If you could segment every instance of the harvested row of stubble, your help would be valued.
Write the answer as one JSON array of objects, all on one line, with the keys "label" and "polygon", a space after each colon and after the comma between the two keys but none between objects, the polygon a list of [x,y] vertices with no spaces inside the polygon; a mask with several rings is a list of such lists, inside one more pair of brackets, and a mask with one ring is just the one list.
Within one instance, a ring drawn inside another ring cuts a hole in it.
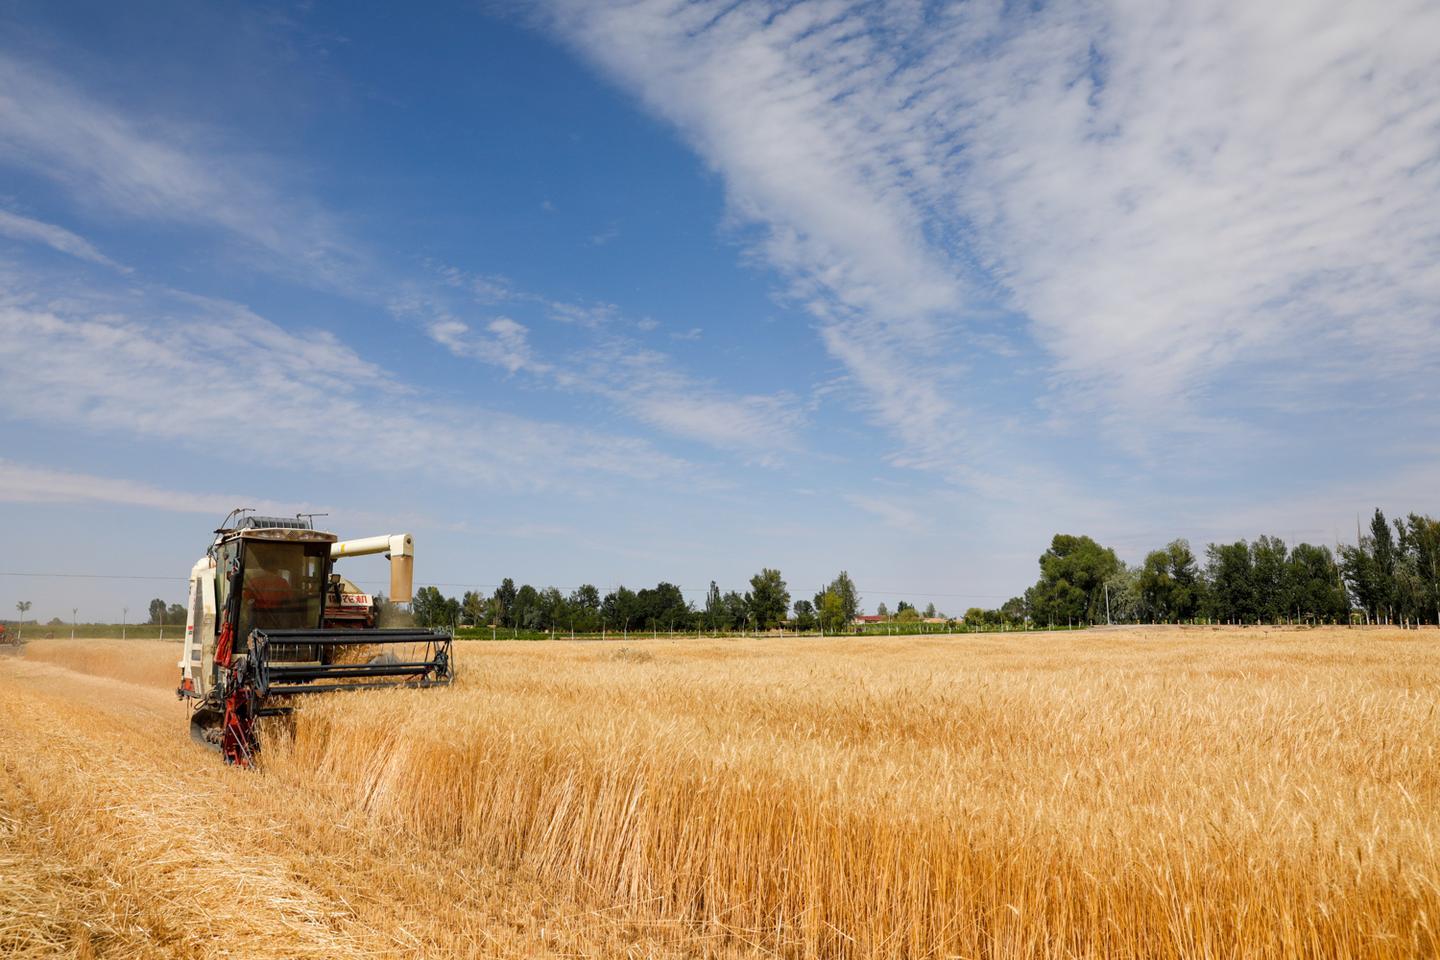
[{"label": "harvested row of stubble", "polygon": [[24,645],[23,654],[26,661],[49,663],[82,673],[172,690],[178,686],[180,671],[178,662],[182,654],[182,645],[178,641],[99,639],[76,639],[30,640]]},{"label": "harvested row of stubble", "polygon": [[[184,731],[185,709],[173,696],[173,675],[151,688],[90,677],[20,660],[0,662],[0,938],[0,957],[337,957],[677,956],[672,934],[654,935],[616,917],[565,901],[525,877],[456,857],[452,845],[376,823],[349,803],[326,804],[306,778],[291,780],[223,767],[216,756],[191,744]],[[136,648],[152,667],[174,661],[173,651]]]},{"label": "harvested row of stubble", "polygon": [[63,955],[149,957],[240,955],[259,958],[344,957],[366,955],[320,901],[292,882],[281,861],[239,849],[234,826],[214,808],[215,794],[192,789],[180,756],[172,749],[169,764],[154,765],[132,730],[109,726],[106,716],[74,703],[7,687],[0,709],[0,759],[10,779],[9,791],[26,806],[24,842],[63,875],[67,893],[64,912],[32,918],[37,926],[65,932]]},{"label": "harvested row of stubble", "polygon": [[463,651],[465,683],[450,692],[361,695],[364,706],[337,698],[308,706],[270,775],[310,775],[369,814],[448,840],[481,861],[520,865],[599,904],[625,904],[634,915],[683,921],[696,933],[733,933],[802,956],[1402,957],[1436,953],[1440,866],[1440,726],[1433,695],[1440,668],[1434,639],[1338,632],[1266,636],[1198,633],[983,641],[652,645],[653,659],[617,658],[601,645],[477,646]]},{"label": "harvested row of stubble", "polygon": [[66,875],[65,865],[49,851],[48,836],[29,833],[25,807],[27,799],[17,787],[17,772],[0,764],[0,905],[0,956],[22,960],[33,958],[62,956],[76,943],[78,931],[83,930],[83,918],[88,911],[74,879]]}]

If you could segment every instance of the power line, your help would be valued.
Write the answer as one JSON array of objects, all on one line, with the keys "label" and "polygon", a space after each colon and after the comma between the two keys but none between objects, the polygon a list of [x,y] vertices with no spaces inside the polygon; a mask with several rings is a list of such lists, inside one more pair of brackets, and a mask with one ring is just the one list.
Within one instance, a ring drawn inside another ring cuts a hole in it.
[{"label": "power line", "polygon": [[90,579],[172,581],[188,582],[189,577],[139,575],[91,574],[63,573],[40,573],[6,572],[0,571],[0,576],[35,578]]},{"label": "power line", "polygon": [[[873,596],[903,596],[949,598],[998,599],[1009,599],[1013,594],[949,593],[943,592],[901,591],[876,588],[863,591]],[[474,589],[498,589],[501,584],[466,582],[423,582],[422,586]],[[687,594],[707,594],[709,587],[686,588],[676,585],[681,592]],[[351,581],[359,585],[385,585],[389,581],[356,579]],[[558,586],[554,588],[563,591],[573,591],[579,587]],[[546,587],[536,589],[550,589]]]},{"label": "power line", "polygon": [[[0,571],[0,576],[35,578],[121,580],[187,582],[189,578],[172,576],[37,572],[10,572]],[[872,595],[950,598],[997,599],[1008,599],[1007,595],[890,590],[882,588],[868,588],[864,591]],[[470,582],[425,582],[423,586],[472,589],[498,589],[501,584]],[[706,594],[709,587],[686,588],[676,586],[682,593],[695,594]],[[387,580],[352,580],[357,584],[376,585],[389,585]],[[555,587],[560,590],[573,591],[579,587]]]}]

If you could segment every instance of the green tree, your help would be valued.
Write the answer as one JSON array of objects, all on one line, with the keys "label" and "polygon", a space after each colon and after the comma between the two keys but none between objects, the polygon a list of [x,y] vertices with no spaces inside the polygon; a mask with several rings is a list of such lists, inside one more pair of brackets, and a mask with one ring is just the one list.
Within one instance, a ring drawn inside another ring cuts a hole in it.
[{"label": "green tree", "polygon": [[516,591],[511,610],[512,627],[522,630],[536,630],[545,629],[539,591],[529,584],[524,584]]},{"label": "green tree", "polygon": [[1142,597],[1140,582],[1143,566],[1132,567],[1122,562],[1116,572],[1106,581],[1104,588],[1107,595],[1110,621],[1117,623],[1129,623],[1138,622],[1148,619],[1145,603]]},{"label": "green tree", "polygon": [[565,598],[558,588],[551,586],[539,592],[538,600],[539,618],[539,629],[551,631],[559,630],[569,622],[569,617]]},{"label": "green tree", "polygon": [[1348,618],[1349,600],[1341,584],[1340,573],[1330,549],[1301,542],[1292,549],[1286,564],[1286,592],[1285,601],[1287,614],[1298,620],[1307,620],[1315,622],[1340,622]]},{"label": "green tree", "polygon": [[833,593],[840,599],[845,615],[845,622],[848,623],[859,615],[861,598],[852,580],[847,572],[842,570],[834,580],[823,590],[815,595],[814,602],[817,609],[821,607],[824,593],[829,592]]},{"label": "green tree", "polygon": [[23,627],[25,620],[25,615],[31,608],[32,604],[31,601],[25,600],[16,602],[16,608],[19,614],[17,625],[17,641],[23,634]]},{"label": "green tree", "polygon": [[977,607],[970,607],[965,612],[962,619],[967,627],[978,627],[984,624],[984,609]]},{"label": "green tree", "polygon": [[[1147,555],[1138,575],[1136,586],[1139,592],[1139,614],[1142,619],[1176,622],[1190,619],[1198,615],[1203,595],[1196,559],[1188,542],[1178,538],[1161,550],[1154,551]],[[1113,619],[1122,620],[1127,618],[1115,615],[1115,598],[1112,590],[1111,611]]]},{"label": "green tree", "polygon": [[749,623],[750,613],[747,598],[735,591],[727,591],[722,598],[722,603],[724,614],[723,628],[731,631],[746,629]]},{"label": "green tree", "polygon": [[181,625],[185,623],[187,616],[185,607],[178,603],[173,603],[167,606],[165,617],[165,623],[173,625]]},{"label": "green tree", "polygon": [[1053,626],[1084,622],[1088,609],[1088,598],[1084,590],[1065,581],[1048,582],[1043,580],[1025,591],[1025,600],[1037,624]]},{"label": "green tree", "polygon": [[926,607],[923,614],[926,619],[936,618],[938,616],[934,602],[929,602]]},{"label": "green tree", "polygon": [[914,623],[919,622],[921,618],[919,613],[913,605],[905,604],[902,600],[902,607],[898,610],[895,618],[897,622],[910,623]]},{"label": "green tree", "polygon": [[482,594],[472,590],[464,593],[461,600],[461,611],[463,620],[473,626],[481,626],[487,624],[486,614],[488,613],[487,600]]},{"label": "green tree", "polygon": [[1281,538],[1261,535],[1251,544],[1252,572],[1257,617],[1265,622],[1276,623],[1284,618],[1289,587],[1286,581],[1288,550]]},{"label": "green tree", "polygon": [[1394,618],[1398,588],[1397,577],[1399,557],[1394,537],[1382,511],[1377,508],[1370,522],[1369,533],[1361,535],[1356,546],[1342,548],[1342,568],[1355,598],[1374,622],[1391,622]]},{"label": "green tree", "polygon": [[1405,520],[1395,521],[1399,537],[1399,547],[1409,573],[1416,584],[1414,607],[1409,614],[1416,620],[1440,624],[1440,522],[1411,512]]},{"label": "green tree", "polygon": [[425,586],[416,591],[412,604],[412,613],[416,625],[423,628],[440,629],[449,628],[459,620],[460,603],[452,598],[447,598],[435,586]]},{"label": "green tree", "polygon": [[566,606],[570,620],[569,628],[581,632],[595,632],[601,629],[601,598],[597,588],[590,584],[583,584],[571,592]]},{"label": "green tree", "polygon": [[748,603],[750,612],[758,629],[770,629],[783,623],[786,613],[790,605],[790,594],[780,571],[770,568],[762,568],[761,572],[751,578],[751,590],[748,596]]},{"label": "green tree", "polygon": [[498,627],[503,624],[503,608],[500,599],[492,594],[485,602],[483,619],[481,623],[492,625]]},{"label": "green tree", "polygon": [[828,590],[820,596],[818,607],[819,617],[822,629],[828,633],[834,634],[840,632],[851,622],[851,618],[846,609],[845,600],[837,593]]},{"label": "green tree", "polygon": [[150,601],[149,606],[149,623],[156,625],[164,624],[167,605],[161,598],[155,598]]},{"label": "green tree", "polygon": [[1385,622],[1394,622],[1397,596],[1397,567],[1398,553],[1393,535],[1382,511],[1377,508],[1371,522],[1371,549],[1376,591],[1377,617],[1383,615]]},{"label": "green tree", "polygon": [[817,614],[814,604],[809,600],[802,598],[794,602],[794,625],[798,631],[807,631],[815,629],[818,622]]},{"label": "green tree", "polygon": [[705,604],[704,617],[706,628],[713,633],[720,629],[725,618],[724,602],[716,581],[711,580]]},{"label": "green tree", "polygon": [[1026,623],[1027,615],[1025,601],[1020,597],[1012,597],[1003,604],[1000,609],[1005,620],[1011,627],[1022,627]]},{"label": "green tree", "polygon": [[1190,620],[1200,615],[1205,601],[1204,583],[1198,561],[1188,541],[1182,538],[1171,542],[1166,548],[1170,563],[1170,575],[1175,585],[1172,602],[1174,617],[1179,620]]},{"label": "green tree", "polygon": [[571,605],[581,610],[596,611],[600,608],[601,598],[597,588],[589,583],[581,585],[574,590],[570,597]]},{"label": "green tree", "polygon": [[1210,544],[1207,548],[1207,574],[1212,617],[1223,622],[1253,623],[1259,615],[1252,554],[1248,543],[1243,540],[1230,544]]},{"label": "green tree", "polygon": [[637,595],[639,623],[648,629],[672,631],[677,625],[683,629],[688,625],[691,613],[689,605],[685,600],[679,586],[666,582],[662,582],[652,589],[642,589]]},{"label": "green tree", "polygon": [[877,606],[877,615],[885,618],[889,618],[890,612],[885,603],[882,601]]},{"label": "green tree", "polygon": [[639,616],[639,603],[636,593],[621,585],[614,591],[606,595],[601,605],[604,623],[612,630],[627,631],[638,624]]},{"label": "green tree", "polygon": [[1147,554],[1138,575],[1138,584],[1140,596],[1140,612],[1143,619],[1153,622],[1157,620],[1168,621],[1171,598],[1172,584],[1169,573],[1169,556],[1164,550],[1156,550]]},{"label": "green tree", "polygon": [[1056,534],[1048,550],[1039,559],[1041,574],[1039,582],[1027,592],[1026,597],[1036,621],[1055,623],[1093,623],[1104,618],[1104,584],[1122,567],[1113,549],[1103,547],[1088,536]]},{"label": "green tree", "polygon": [[493,595],[496,602],[496,618],[500,626],[507,627],[512,627],[516,625],[513,613],[513,609],[517,595],[517,591],[513,579],[506,576]]}]

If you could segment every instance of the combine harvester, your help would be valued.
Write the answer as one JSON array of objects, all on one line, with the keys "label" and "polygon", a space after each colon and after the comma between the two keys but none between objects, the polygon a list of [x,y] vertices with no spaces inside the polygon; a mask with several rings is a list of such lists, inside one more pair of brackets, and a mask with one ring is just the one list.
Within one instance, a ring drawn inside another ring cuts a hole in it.
[{"label": "combine harvester", "polygon": [[410,603],[413,589],[413,540],[408,533],[339,542],[334,534],[315,530],[310,519],[243,516],[236,510],[225,519],[206,555],[192,568],[179,697],[192,701],[191,738],[222,753],[229,764],[253,766],[258,749],[256,724],[260,718],[288,714],[300,695],[395,686],[424,687],[448,684],[452,678],[451,635],[428,630],[379,628],[381,604],[332,571],[334,559],[385,553],[390,561],[391,603]]}]

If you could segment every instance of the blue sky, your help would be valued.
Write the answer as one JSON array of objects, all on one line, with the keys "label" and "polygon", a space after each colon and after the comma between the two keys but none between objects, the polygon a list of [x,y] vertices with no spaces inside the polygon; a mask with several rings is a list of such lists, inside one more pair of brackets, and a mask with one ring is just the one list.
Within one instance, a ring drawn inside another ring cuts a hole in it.
[{"label": "blue sky", "polygon": [[[555,2],[437,5],[419,13],[383,5],[3,4],[0,19],[0,506],[12,551],[3,572],[181,577],[229,507],[322,511],[341,535],[414,531],[419,578],[455,593],[510,577],[543,585],[679,583],[697,600],[711,579],[735,589],[762,566],[779,566],[799,596],[848,568],[869,606],[909,598],[958,612],[1021,592],[1053,532],[1091,533],[1132,561],[1177,535],[1204,542],[1267,534],[1334,544],[1370,509],[1440,511],[1435,372],[1440,294],[1440,9],[1433,3],[948,4]],[[4,577],[0,600],[34,599],[36,614],[114,619],[155,595],[180,600],[181,581]]]}]

